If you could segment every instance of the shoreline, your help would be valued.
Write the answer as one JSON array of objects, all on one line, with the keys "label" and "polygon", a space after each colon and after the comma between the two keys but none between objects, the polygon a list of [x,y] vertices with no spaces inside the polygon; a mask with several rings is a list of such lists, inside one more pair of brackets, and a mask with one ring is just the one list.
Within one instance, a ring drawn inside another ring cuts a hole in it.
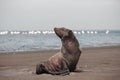
[{"label": "shoreline", "polygon": [[82,52],[81,56],[77,65],[77,72],[71,72],[70,75],[62,76],[55,76],[48,74],[44,74],[38,75],[34,74],[35,72],[36,64],[41,63],[39,62],[44,61],[46,60],[53,55],[60,51],[61,50],[49,50],[39,51],[15,52],[16,53],[12,52],[3,54],[0,54],[0,80],[40,80],[38,79],[47,80],[83,80],[119,80],[120,78],[120,46],[105,46],[103,47],[98,47],[82,48]]},{"label": "shoreline", "polygon": [[[52,51],[60,51],[60,47],[59,49],[49,49],[43,50],[45,49],[41,50],[33,50],[29,51],[31,50],[26,51],[28,50],[24,51],[25,50],[21,51],[23,50],[19,51],[0,51],[0,54],[5,54],[3,53],[8,54],[9,54],[13,53],[11,54],[16,53],[25,53],[23,52],[28,53],[40,52],[44,52],[49,51],[47,52]],[[83,47],[79,48],[82,50],[84,49],[88,49],[101,48],[107,48],[116,47],[120,47],[120,45],[111,45],[109,46],[99,46],[87,47]]]}]

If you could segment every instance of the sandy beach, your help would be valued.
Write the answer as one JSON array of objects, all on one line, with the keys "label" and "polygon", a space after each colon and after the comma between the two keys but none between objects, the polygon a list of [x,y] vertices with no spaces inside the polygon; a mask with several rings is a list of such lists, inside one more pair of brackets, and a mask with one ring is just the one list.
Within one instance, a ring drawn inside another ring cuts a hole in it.
[{"label": "sandy beach", "polygon": [[37,75],[35,74],[35,70],[36,64],[42,61],[46,60],[51,56],[60,51],[58,50],[54,50],[38,51],[34,51],[16,52],[8,52],[0,53],[0,80],[120,80],[120,46],[110,46],[106,47],[101,47],[87,48],[83,48],[82,50],[82,54],[79,60],[78,65],[77,64],[78,70],[75,72],[71,72],[70,75],[62,76],[54,76],[49,74],[45,74]]}]

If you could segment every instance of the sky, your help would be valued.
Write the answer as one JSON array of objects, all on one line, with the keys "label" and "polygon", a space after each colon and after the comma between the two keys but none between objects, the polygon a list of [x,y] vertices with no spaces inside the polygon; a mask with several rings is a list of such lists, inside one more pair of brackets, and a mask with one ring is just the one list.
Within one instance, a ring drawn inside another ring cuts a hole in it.
[{"label": "sky", "polygon": [[107,30],[105,29],[112,30],[120,30],[120,0],[0,0],[0,30],[51,30],[55,27],[64,27],[76,30],[88,30],[86,29],[95,30]]}]

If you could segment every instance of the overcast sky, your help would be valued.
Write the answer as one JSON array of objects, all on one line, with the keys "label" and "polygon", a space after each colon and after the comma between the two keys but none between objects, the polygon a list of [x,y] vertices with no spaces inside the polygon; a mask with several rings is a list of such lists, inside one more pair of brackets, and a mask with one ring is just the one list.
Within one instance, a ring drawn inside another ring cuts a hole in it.
[{"label": "overcast sky", "polygon": [[115,29],[120,30],[120,0],[0,0],[0,30],[50,30],[48,29],[52,30],[55,27],[66,27],[68,28],[80,30],[81,29]]}]

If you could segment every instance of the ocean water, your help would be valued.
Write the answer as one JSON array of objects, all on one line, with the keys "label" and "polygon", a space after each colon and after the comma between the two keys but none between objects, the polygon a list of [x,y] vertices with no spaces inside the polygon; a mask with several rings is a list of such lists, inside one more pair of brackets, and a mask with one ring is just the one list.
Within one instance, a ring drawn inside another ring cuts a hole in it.
[{"label": "ocean water", "polygon": [[[53,31],[30,31],[32,32],[28,31],[0,31],[0,52],[6,52],[23,51],[28,51],[41,50],[58,49],[61,47],[61,41],[56,35]],[[120,45],[120,31],[73,31],[80,44],[80,45],[82,48],[85,47],[94,47],[107,46]]]}]

